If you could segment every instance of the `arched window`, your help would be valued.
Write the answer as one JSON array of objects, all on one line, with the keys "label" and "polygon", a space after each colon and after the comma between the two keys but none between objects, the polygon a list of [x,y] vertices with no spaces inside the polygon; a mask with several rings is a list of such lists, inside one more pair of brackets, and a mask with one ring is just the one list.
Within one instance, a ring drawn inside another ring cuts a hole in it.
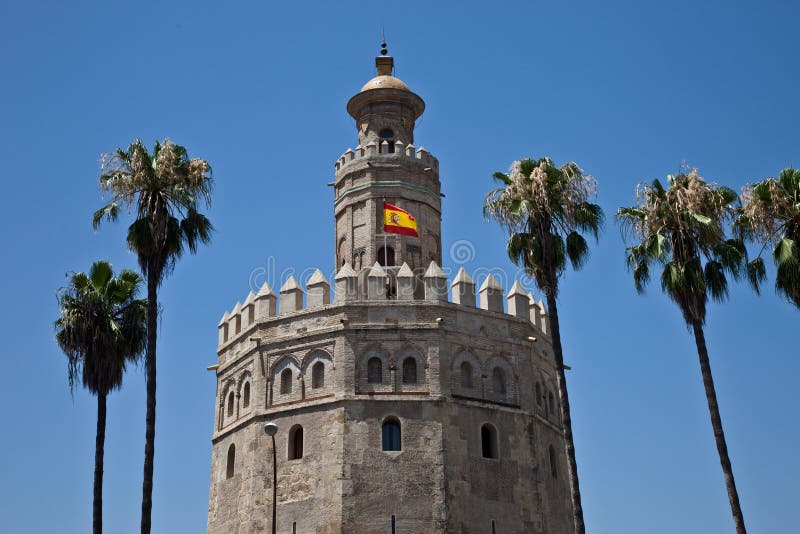
[{"label": "arched window", "polygon": [[383,379],[382,366],[382,361],[378,357],[373,357],[368,360],[367,367],[367,373],[368,383],[382,383]]},{"label": "arched window", "polygon": [[553,478],[557,478],[558,473],[556,456],[554,446],[550,445],[548,450],[550,467],[551,474]]},{"label": "arched window", "polygon": [[390,418],[385,420],[382,426],[382,451],[401,451],[401,429],[400,422],[394,418]]},{"label": "arched window", "polygon": [[324,386],[325,376],[325,370],[323,362],[316,362],[312,367],[312,389],[320,388]]},{"label": "arched window", "polygon": [[402,379],[404,384],[408,384],[417,383],[417,368],[416,359],[412,357],[404,358],[402,370],[403,374]]},{"label": "arched window", "polygon": [[245,408],[249,408],[250,402],[250,385],[249,381],[245,383],[243,389],[243,407]]},{"label": "arched window", "polygon": [[290,369],[285,369],[281,372],[280,379],[280,393],[285,395],[291,394],[292,390],[292,373]]},{"label": "arched window", "polygon": [[290,460],[302,459],[303,455],[303,428],[299,425],[295,425],[290,431],[289,435],[288,458]]},{"label": "arched window", "polygon": [[388,143],[388,153],[395,153],[395,144],[393,138],[395,133],[390,129],[383,129],[379,132],[379,136],[381,140],[381,145],[385,139]]},{"label": "arched window", "polygon": [[227,415],[228,417],[232,417],[234,412],[234,393],[235,392],[231,391],[228,396],[227,405]]},{"label": "arched window", "polygon": [[553,391],[548,391],[548,406],[550,415],[554,415],[555,413],[555,405],[554,396],[552,392]]},{"label": "arched window", "polygon": [[541,386],[539,382],[536,382],[535,387],[535,392],[536,402],[538,406],[542,406],[542,397]]},{"label": "arched window", "polygon": [[481,428],[481,436],[482,454],[483,458],[498,459],[498,453],[497,432],[494,426],[485,423]]},{"label": "arched window", "polygon": [[472,365],[468,362],[464,361],[460,366],[461,382],[461,387],[469,389],[473,388],[473,372]]},{"label": "arched window", "polygon": [[383,246],[378,249],[377,256],[377,262],[382,266],[395,266],[395,253],[394,249],[390,246],[383,247]]},{"label": "arched window", "polygon": [[226,479],[230,479],[234,476],[235,464],[235,444],[230,444],[227,454],[226,471]]},{"label": "arched window", "polygon": [[505,395],[506,392],[505,375],[504,371],[500,367],[495,367],[492,375],[493,393],[500,395]]}]

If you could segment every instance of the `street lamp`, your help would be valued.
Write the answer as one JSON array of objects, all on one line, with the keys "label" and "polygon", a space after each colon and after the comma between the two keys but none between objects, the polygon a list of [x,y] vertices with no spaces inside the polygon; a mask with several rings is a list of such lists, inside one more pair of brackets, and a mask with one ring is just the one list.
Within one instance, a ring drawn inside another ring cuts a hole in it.
[{"label": "street lamp", "polygon": [[263,426],[265,434],[271,437],[272,441],[273,463],[273,481],[272,504],[272,534],[276,534],[276,498],[277,476],[277,459],[275,443],[275,436],[278,430],[277,424],[270,422]]}]

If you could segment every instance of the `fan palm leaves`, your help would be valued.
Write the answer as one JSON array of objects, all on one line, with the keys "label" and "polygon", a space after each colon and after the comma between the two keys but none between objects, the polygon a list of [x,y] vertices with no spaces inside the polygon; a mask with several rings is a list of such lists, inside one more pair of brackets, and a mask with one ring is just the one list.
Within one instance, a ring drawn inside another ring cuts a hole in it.
[{"label": "fan palm leaves", "polygon": [[96,229],[104,218],[111,221],[117,220],[122,209],[133,211],[134,219],[128,228],[127,245],[137,256],[139,265],[147,280],[148,315],[146,361],[147,401],[141,532],[145,534],[150,532],[151,524],[155,431],[156,385],[156,352],[158,303],[157,298],[158,288],[185,251],[196,252],[198,245],[210,242],[213,227],[209,219],[198,211],[198,206],[209,204],[212,184],[210,165],[203,159],[190,159],[185,148],[170,141],[156,142],[151,154],[139,139],[126,148],[103,156],[100,189],[112,197],[107,204],[94,213],[93,224]]},{"label": "fan palm leaves", "polygon": [[558,385],[576,533],[583,534],[585,529],[572,430],[570,407],[564,368],[557,302],[559,279],[566,269],[568,261],[576,271],[583,266],[589,256],[589,247],[584,234],[589,234],[597,239],[604,220],[603,210],[591,201],[596,194],[596,181],[572,162],[558,167],[547,157],[538,159],[524,159],[514,162],[508,174],[497,172],[493,176],[502,186],[486,194],[484,205],[484,216],[495,220],[508,231],[507,253],[512,261],[526,270],[546,296],[558,379]]},{"label": "fan palm leaves", "polygon": [[109,393],[121,387],[126,364],[136,361],[144,350],[146,335],[147,302],[135,298],[142,281],[138,273],[125,269],[115,278],[111,265],[103,260],[93,264],[88,274],[81,272],[72,275],[67,287],[59,291],[58,298],[60,315],[55,323],[57,343],[68,358],[68,378],[71,392],[79,382],[98,398],[94,482],[93,515],[93,530],[95,534],[102,533],[102,500],[103,468],[106,416],[106,400]]},{"label": "fan palm leaves", "polygon": [[627,265],[632,274],[636,290],[642,294],[651,277],[651,268],[661,266],[660,281],[662,290],[679,308],[687,325],[693,329],[710,416],[737,533],[742,534],[746,531],[720,415],[703,328],[706,320],[706,309],[709,299],[720,302],[725,300],[728,294],[728,276],[738,279],[747,273],[747,254],[742,240],[725,237],[725,227],[734,219],[737,194],[729,188],[705,182],[694,169],[668,176],[667,188],[658,180],[637,187],[637,205],[620,208],[616,215],[627,240],[635,242],[627,250]]},{"label": "fan palm leaves", "polygon": [[[761,244],[762,248],[771,247],[773,261],[776,267],[775,287],[777,292],[792,302],[796,307],[800,308],[800,170],[785,168],[777,178],[770,177],[744,188],[742,196],[742,210],[736,226],[743,231],[744,236]],[[757,258],[749,263],[749,273],[752,281],[756,284],[765,277],[765,267],[760,253]]]}]

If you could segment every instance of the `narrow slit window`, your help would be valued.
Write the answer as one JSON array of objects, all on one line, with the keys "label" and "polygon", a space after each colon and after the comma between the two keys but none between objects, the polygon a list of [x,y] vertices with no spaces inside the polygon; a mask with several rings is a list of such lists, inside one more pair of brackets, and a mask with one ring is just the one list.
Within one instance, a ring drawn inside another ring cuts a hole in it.
[{"label": "narrow slit window", "polygon": [[493,384],[493,390],[495,394],[500,395],[505,395],[506,391],[505,374],[501,368],[497,367],[493,370],[492,382]]},{"label": "narrow slit window", "polygon": [[555,405],[554,396],[551,390],[548,393],[548,404],[550,416],[555,414]]},{"label": "narrow slit window", "polygon": [[243,391],[243,407],[245,408],[249,408],[250,404],[250,384],[251,383],[247,382],[244,384]]},{"label": "narrow slit window", "polygon": [[231,391],[228,396],[227,407],[227,415],[228,417],[232,417],[234,412],[234,393]]},{"label": "narrow slit window", "polygon": [[537,405],[541,407],[542,405],[542,395],[541,386],[539,382],[536,382],[535,387],[535,393],[536,401]]},{"label": "narrow slit window", "polygon": [[412,357],[408,357],[403,362],[403,383],[410,384],[417,383],[417,366],[416,359]]},{"label": "narrow slit window", "polygon": [[548,451],[549,455],[549,459],[551,474],[554,479],[558,477],[557,461],[554,447],[550,444]]},{"label": "narrow slit window", "polygon": [[292,373],[290,369],[285,369],[281,372],[280,379],[280,393],[284,395],[291,394],[292,390]]},{"label": "narrow slit window", "polygon": [[303,426],[297,425],[291,429],[289,436],[289,460],[293,460],[302,459],[303,455],[303,439],[304,441]]},{"label": "narrow slit window", "polygon": [[473,389],[473,372],[472,365],[468,362],[463,362],[460,367],[461,381],[461,387],[468,389]]},{"label": "narrow slit window", "polygon": [[325,377],[325,365],[321,362],[316,362],[312,368],[312,389],[316,389],[324,387]]},{"label": "narrow slit window", "polygon": [[234,476],[235,464],[235,444],[230,444],[227,454],[226,473],[226,479],[230,479]]},{"label": "narrow slit window", "polygon": [[379,358],[373,357],[368,360],[367,369],[368,383],[375,383],[379,384],[383,382],[382,362]]}]

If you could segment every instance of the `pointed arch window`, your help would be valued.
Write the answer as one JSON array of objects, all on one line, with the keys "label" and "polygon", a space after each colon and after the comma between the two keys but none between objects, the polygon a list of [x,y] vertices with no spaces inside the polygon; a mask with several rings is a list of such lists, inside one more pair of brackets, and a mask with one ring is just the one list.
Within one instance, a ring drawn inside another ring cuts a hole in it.
[{"label": "pointed arch window", "polygon": [[312,389],[316,389],[324,387],[325,379],[325,365],[321,362],[316,362],[312,367]]},{"label": "pointed arch window", "polygon": [[552,391],[548,391],[548,406],[550,415],[555,415],[555,404],[554,395]]},{"label": "pointed arch window", "polygon": [[402,369],[403,374],[402,377],[403,383],[410,384],[417,383],[417,364],[416,359],[412,357],[404,358]]},{"label": "pointed arch window", "polygon": [[382,383],[383,379],[382,363],[381,358],[373,357],[368,360],[367,365],[367,373],[368,383],[375,383],[379,384]]},{"label": "pointed arch window", "polygon": [[281,372],[280,379],[280,393],[284,395],[292,394],[292,373],[290,369],[285,369]]},{"label": "pointed arch window", "polygon": [[234,398],[235,396],[233,391],[231,391],[228,396],[227,405],[227,415],[228,417],[232,417],[234,413],[234,405],[235,401]]}]

